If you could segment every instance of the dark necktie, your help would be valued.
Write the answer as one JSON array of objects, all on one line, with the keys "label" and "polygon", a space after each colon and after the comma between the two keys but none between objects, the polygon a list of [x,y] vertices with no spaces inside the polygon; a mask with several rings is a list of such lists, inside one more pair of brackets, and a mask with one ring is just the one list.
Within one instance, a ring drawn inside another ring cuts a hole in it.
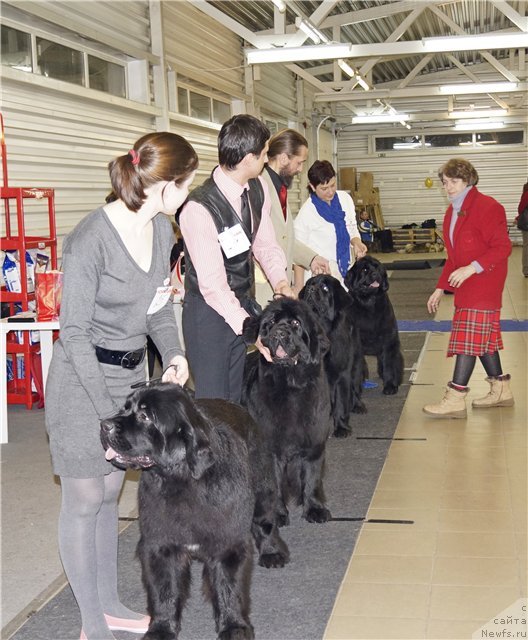
[{"label": "dark necktie", "polygon": [[244,189],[241,195],[241,217],[242,225],[247,236],[251,241],[252,221],[251,212],[248,194],[248,189]]},{"label": "dark necktie", "polygon": [[284,218],[285,221],[287,217],[287,188],[285,184],[282,184],[279,191],[279,200],[281,205]]}]

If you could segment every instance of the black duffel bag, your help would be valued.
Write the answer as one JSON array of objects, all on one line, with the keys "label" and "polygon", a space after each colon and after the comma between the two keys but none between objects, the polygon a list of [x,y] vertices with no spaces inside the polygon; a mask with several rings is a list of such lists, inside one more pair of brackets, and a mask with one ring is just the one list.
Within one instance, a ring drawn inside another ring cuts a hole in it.
[{"label": "black duffel bag", "polygon": [[524,209],[519,215],[517,219],[517,228],[522,231],[528,231],[528,207],[525,207]]}]

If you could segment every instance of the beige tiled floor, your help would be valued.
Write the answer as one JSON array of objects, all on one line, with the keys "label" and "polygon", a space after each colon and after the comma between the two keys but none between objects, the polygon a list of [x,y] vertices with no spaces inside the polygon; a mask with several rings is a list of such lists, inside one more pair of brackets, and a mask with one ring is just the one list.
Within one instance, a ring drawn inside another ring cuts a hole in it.
[{"label": "beige tiled floor", "polygon": [[[456,640],[471,638],[476,631],[521,598],[526,598],[527,534],[527,333],[504,332],[505,349],[501,355],[504,371],[510,373],[516,402],[514,407],[489,410],[468,410],[468,420],[430,420],[422,412],[422,405],[440,398],[452,372],[453,360],[445,357],[448,334],[434,333],[429,335],[395,435],[401,437],[426,439],[393,442],[371,503],[368,519],[409,520],[414,524],[366,523],[363,527],[336,600],[325,634],[325,640],[347,640],[357,638],[446,638]],[[528,280],[521,276],[520,250],[516,249],[511,257],[502,318],[516,320],[528,318]],[[484,372],[479,362],[470,383],[469,407],[471,399],[487,392]],[[452,298],[445,295],[436,319],[452,319]]]}]

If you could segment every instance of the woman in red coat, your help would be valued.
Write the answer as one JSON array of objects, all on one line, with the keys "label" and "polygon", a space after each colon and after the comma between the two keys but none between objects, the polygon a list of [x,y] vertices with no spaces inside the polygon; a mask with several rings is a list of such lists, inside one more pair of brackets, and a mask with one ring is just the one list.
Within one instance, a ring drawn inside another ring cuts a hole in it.
[{"label": "woman in red coat", "polygon": [[500,311],[511,246],[504,207],[491,197],[483,195],[477,190],[478,174],[474,167],[465,159],[450,159],[438,172],[451,204],[444,217],[443,232],[448,257],[436,288],[427,303],[428,312],[433,313],[437,310],[444,290],[453,291],[455,309],[447,356],[456,356],[453,376],[440,403],[427,405],[423,409],[428,416],[443,418],[466,418],[465,398],[469,389],[468,384],[478,356],[484,367],[491,390],[485,397],[473,400],[473,408],[487,408],[513,405],[514,401],[509,386],[510,376],[502,371],[499,350],[503,348],[500,326]]}]

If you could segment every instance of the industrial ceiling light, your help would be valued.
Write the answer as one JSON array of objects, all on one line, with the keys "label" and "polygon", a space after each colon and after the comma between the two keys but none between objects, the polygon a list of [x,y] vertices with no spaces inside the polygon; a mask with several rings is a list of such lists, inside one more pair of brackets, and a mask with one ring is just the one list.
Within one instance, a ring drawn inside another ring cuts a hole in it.
[{"label": "industrial ceiling light", "polygon": [[452,95],[460,93],[468,94],[469,93],[495,93],[516,91],[519,83],[513,82],[492,82],[488,83],[455,84],[453,84],[439,86],[440,94]]},{"label": "industrial ceiling light", "polygon": [[505,125],[503,121],[493,121],[484,119],[483,121],[474,120],[470,119],[471,120],[464,121],[462,120],[455,122],[454,128],[457,130],[469,130],[474,131],[478,130],[491,129],[491,130],[496,129],[503,128]]},{"label": "industrial ceiling light", "polygon": [[498,109],[478,108],[474,110],[460,111],[453,111],[449,112],[449,118],[457,119],[472,118],[493,117],[497,117],[504,116],[508,114],[508,109]]},{"label": "industrial ceiling light", "polygon": [[246,50],[246,58],[248,64],[260,64],[282,62],[289,62],[343,58],[348,57],[350,52],[350,44],[336,43],[330,43],[322,45],[294,47],[279,47],[268,49],[250,49]]},{"label": "industrial ceiling light", "polygon": [[356,80],[359,85],[366,91],[370,90],[370,86],[368,84],[359,73],[354,70],[346,61],[342,59],[338,59],[337,63],[344,73],[345,73],[350,77]]},{"label": "industrial ceiling light", "polygon": [[410,128],[406,122],[411,117],[407,114],[373,114],[371,115],[356,116],[352,117],[352,123],[355,124],[398,123],[399,122],[405,126]]},{"label": "industrial ceiling light", "polygon": [[423,51],[426,53],[461,51],[466,50],[487,50],[524,48],[528,47],[528,33],[522,32],[514,33],[500,33],[480,34],[465,36],[454,36],[423,38],[422,41]]},{"label": "industrial ceiling light", "polygon": [[295,23],[297,28],[304,32],[315,44],[326,43],[328,42],[328,38],[320,31],[307,20],[297,17]]}]

